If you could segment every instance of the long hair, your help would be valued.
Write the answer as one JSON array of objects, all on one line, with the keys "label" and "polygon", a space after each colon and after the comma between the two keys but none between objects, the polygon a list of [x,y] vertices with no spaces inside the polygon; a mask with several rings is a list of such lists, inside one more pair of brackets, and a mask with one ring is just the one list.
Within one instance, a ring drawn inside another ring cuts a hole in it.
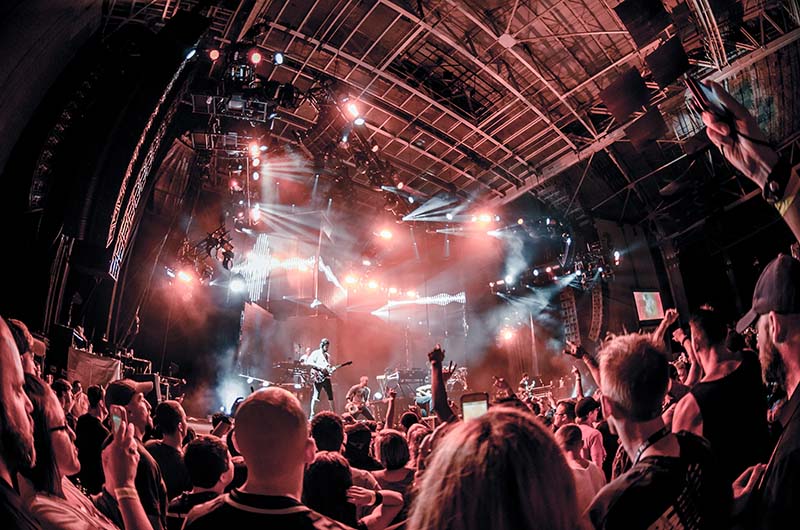
[{"label": "long hair", "polygon": [[348,488],[352,486],[352,476],[350,467],[347,461],[340,453],[331,451],[323,451],[316,454],[314,461],[307,469],[304,476],[303,493],[303,503],[310,508],[334,520],[353,527],[357,525],[355,506],[348,502],[347,495]]},{"label": "long hair", "polygon": [[497,407],[478,418],[464,422],[452,429],[436,447],[412,509],[408,530],[479,530],[489,528],[496,530],[574,530],[580,526],[573,476],[553,437],[528,413],[505,407]]},{"label": "long hair", "polygon": [[34,431],[34,444],[36,455],[35,465],[29,469],[21,469],[20,473],[31,481],[36,491],[63,497],[61,482],[62,477],[58,470],[57,462],[49,430],[50,426],[47,419],[46,408],[49,399],[52,405],[55,395],[54,391],[40,378],[31,374],[25,374],[25,380],[24,389],[33,406],[32,416]]}]

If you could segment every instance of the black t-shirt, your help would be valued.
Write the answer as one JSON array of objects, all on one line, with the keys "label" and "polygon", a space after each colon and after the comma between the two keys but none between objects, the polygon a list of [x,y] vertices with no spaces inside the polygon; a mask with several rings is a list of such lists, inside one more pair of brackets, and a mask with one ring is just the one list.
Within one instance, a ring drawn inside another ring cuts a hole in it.
[{"label": "black t-shirt", "polygon": [[79,476],[82,484],[90,494],[95,494],[101,491],[104,481],[104,474],[101,456],[104,442],[110,433],[99,419],[89,414],[85,414],[77,420],[75,444],[77,448],[81,469]]},{"label": "black t-shirt", "polygon": [[697,530],[727,528],[732,498],[731,484],[722,475],[708,444],[704,439],[687,432],[676,433],[680,449],[680,457],[651,456],[643,458],[627,472],[600,490],[588,510],[589,515],[595,529],[611,530],[616,529],[634,530],[655,528]]},{"label": "black t-shirt", "polygon": [[39,530],[40,526],[35,520],[25,507],[21,498],[17,492],[4,479],[0,479],[0,525],[3,528],[10,528],[24,530]]},{"label": "black t-shirt", "polygon": [[184,492],[170,502],[167,514],[167,523],[168,530],[180,530],[183,526],[186,515],[196,506],[200,505],[212,500],[218,496],[217,492],[207,491],[195,493]]},{"label": "black t-shirt", "polygon": [[227,494],[224,494],[207,503],[193,509],[186,518],[184,530],[217,530],[221,528],[269,528],[283,530],[345,530],[349,528],[310,509],[292,498],[249,494],[234,490]]},{"label": "black t-shirt", "polygon": [[183,456],[179,451],[160,440],[152,440],[145,443],[145,447],[158,464],[163,479],[167,489],[167,495],[169,499],[173,499],[185,491],[188,491],[192,489],[191,479],[187,468],[183,460]]}]

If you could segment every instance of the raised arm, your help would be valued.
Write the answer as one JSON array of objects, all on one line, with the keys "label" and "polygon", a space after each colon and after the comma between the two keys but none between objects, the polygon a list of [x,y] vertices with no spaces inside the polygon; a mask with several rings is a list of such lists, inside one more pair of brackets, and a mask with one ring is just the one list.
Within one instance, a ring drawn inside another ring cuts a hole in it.
[{"label": "raised arm", "polygon": [[435,349],[428,354],[431,366],[431,377],[432,407],[435,412],[443,422],[457,421],[457,417],[453,412],[448,403],[445,383],[446,379],[443,370],[443,362],[445,353],[438,344]]},{"label": "raised arm", "polygon": [[672,337],[674,341],[680,344],[685,350],[690,361],[690,367],[686,379],[683,383],[691,388],[693,386],[702,378],[703,374],[702,366],[694,350],[690,339],[680,327],[673,332]]},{"label": "raised arm", "polygon": [[121,425],[113,435],[113,441],[102,451],[102,462],[106,480],[105,485],[106,490],[110,492],[116,501],[126,530],[152,530],[152,525],[145,512],[135,485],[135,477],[139,459],[139,454],[136,449],[137,442],[134,437],[134,426],[123,421]]},{"label": "raised arm", "polygon": [[384,430],[393,428],[394,423],[396,400],[397,393],[395,389],[390,389],[388,392],[388,401],[386,417],[383,428]]},{"label": "raised arm", "polygon": [[584,392],[582,384],[581,375],[579,369],[574,365],[572,369],[572,373],[575,378],[575,388],[574,393],[579,399],[584,397]]},{"label": "raised arm", "polygon": [[678,313],[676,309],[672,308],[666,310],[664,317],[657,328],[652,334],[653,340],[657,345],[664,346],[666,333],[668,328],[677,321]]}]

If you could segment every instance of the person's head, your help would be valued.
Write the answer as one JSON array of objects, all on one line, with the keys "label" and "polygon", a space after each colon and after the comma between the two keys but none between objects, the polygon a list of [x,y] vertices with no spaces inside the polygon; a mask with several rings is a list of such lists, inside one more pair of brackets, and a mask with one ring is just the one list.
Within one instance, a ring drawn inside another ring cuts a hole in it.
[{"label": "person's head", "polygon": [[597,419],[600,407],[600,403],[591,397],[586,397],[579,400],[575,406],[575,414],[578,419],[583,422],[595,422]]},{"label": "person's head", "polygon": [[582,433],[581,429],[577,425],[571,424],[560,427],[555,433],[555,437],[558,444],[564,452],[564,453],[573,457],[579,457],[583,446]]},{"label": "person's head", "polygon": [[568,400],[560,400],[557,405],[553,418],[553,424],[557,428],[567,424],[574,423],[575,419],[575,402]]},{"label": "person's head", "polygon": [[728,328],[725,320],[718,311],[709,307],[705,307],[697,310],[691,317],[689,324],[690,325],[692,346],[698,354],[705,355],[710,349],[723,346],[725,345],[728,334]]},{"label": "person's head", "polygon": [[376,443],[376,452],[379,459],[382,464],[388,470],[393,470],[402,468],[409,462],[410,454],[408,444],[403,434],[395,430],[389,429],[385,429],[379,433]]},{"label": "person's head", "polygon": [[74,402],[74,399],[71,386],[67,380],[63,379],[57,379],[52,383],[51,387],[65,412],[69,412],[71,409]]},{"label": "person's head", "polygon": [[346,459],[339,453],[335,451],[322,451],[317,453],[313,461],[306,470],[304,476],[302,500],[304,504],[313,510],[335,520],[355,527],[357,523],[356,518],[355,506],[347,501],[347,490],[353,485],[350,466]]},{"label": "person's head", "polygon": [[330,411],[321,411],[315,415],[311,422],[311,435],[316,444],[317,451],[340,451],[344,442],[344,427],[342,419],[337,415]]},{"label": "person's head", "polygon": [[641,423],[660,417],[662,407],[668,384],[668,363],[665,354],[654,344],[649,336],[636,333],[617,337],[605,344],[600,353],[600,373],[604,416],[612,427],[619,431],[618,425],[622,422]]},{"label": "person's head", "polygon": [[105,400],[106,406],[110,409],[112,405],[118,405],[125,408],[128,422],[134,425],[137,437],[141,438],[148,429],[154,427],[150,415],[151,406],[144,396],[153,389],[153,384],[149,382],[138,382],[128,379],[121,379],[110,383],[106,389]]},{"label": "person's head", "polygon": [[419,422],[419,417],[414,412],[408,411],[403,413],[400,419],[400,424],[403,430],[407,432],[410,427],[415,424]]},{"label": "person's head", "polygon": [[0,318],[0,456],[8,469],[13,470],[30,467],[34,464],[35,460],[33,425],[31,414],[33,407],[24,390],[25,380],[19,353],[10,329],[4,319]]},{"label": "person's head", "polygon": [[18,349],[23,370],[24,373],[30,373],[36,375],[40,375],[40,370],[34,359],[34,339],[27,326],[22,321],[10,318],[7,322]]},{"label": "person's head", "polygon": [[200,435],[187,445],[184,454],[184,461],[193,485],[197,490],[210,490],[221,494],[234,477],[234,465],[226,444],[218,437],[211,435]]},{"label": "person's head", "polygon": [[86,391],[89,407],[89,411],[104,417],[107,412],[104,400],[105,398],[105,391],[101,386],[95,385],[91,385]]},{"label": "person's head", "polygon": [[240,405],[235,416],[235,427],[233,431],[233,442],[244,458],[248,468],[248,480],[252,477],[268,478],[290,491],[299,491],[302,486],[302,474],[304,465],[313,461],[315,450],[314,441],[310,438],[307,419],[297,398],[289,392],[280,388],[266,388],[250,394]]},{"label": "person's head", "polygon": [[431,431],[425,424],[417,423],[410,427],[406,434],[410,456],[410,460],[414,462],[415,466],[418,459],[421,443],[425,436],[431,433]]},{"label": "person's head", "polygon": [[61,481],[62,477],[77,474],[80,470],[80,463],[74,442],[75,434],[67,423],[65,413],[53,390],[37,377],[26,373],[25,380],[25,391],[33,405],[32,417],[34,428],[35,449],[37,457],[35,465],[31,468],[21,470],[22,474],[30,479],[36,491],[58,495],[62,494]]},{"label": "person's head", "polygon": [[182,441],[187,432],[188,424],[183,407],[176,401],[168,400],[160,403],[156,406],[154,414],[154,424],[161,432],[166,437],[172,437]]},{"label": "person's head", "polygon": [[372,434],[369,428],[362,423],[357,423],[346,426],[346,451],[348,455],[368,455],[372,439]]},{"label": "person's head", "polygon": [[330,342],[327,338],[323,338],[320,343],[320,349],[322,349],[322,351],[326,352],[329,350],[329,346]]},{"label": "person's head", "polygon": [[83,391],[81,382],[78,380],[74,380],[72,383],[72,391],[74,396],[82,392]]},{"label": "person's head", "polygon": [[546,528],[550,530],[573,530],[581,526],[573,478],[566,461],[551,435],[529,413],[498,406],[475,419],[455,425],[438,443],[426,465],[427,469],[422,479],[409,527],[418,530],[476,530],[489,528],[500,530]]},{"label": "person's head", "polygon": [[365,387],[368,385],[369,379],[367,376],[361,376],[360,379],[360,386]]},{"label": "person's head", "polygon": [[775,382],[786,391],[787,372],[800,370],[800,283],[800,262],[782,253],[766,266],[758,280],[753,295],[752,308],[738,323],[736,330],[742,334],[757,318],[757,343],[764,382]]}]

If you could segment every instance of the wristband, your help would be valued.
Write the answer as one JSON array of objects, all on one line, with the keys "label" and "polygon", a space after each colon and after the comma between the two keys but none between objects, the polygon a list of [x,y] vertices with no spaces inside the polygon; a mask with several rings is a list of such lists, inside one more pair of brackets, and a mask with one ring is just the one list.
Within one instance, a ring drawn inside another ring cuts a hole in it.
[{"label": "wristband", "polygon": [[780,201],[785,197],[789,181],[792,174],[792,168],[787,157],[781,156],[776,164],[768,176],[763,188],[762,193],[763,198],[769,203],[774,205]]},{"label": "wristband", "polygon": [[375,500],[371,506],[369,507],[376,507],[381,504],[383,500],[383,496],[381,492],[379,491],[375,491],[375,496],[376,494]]},{"label": "wristband", "polygon": [[114,496],[117,501],[127,498],[135,499],[138,498],[138,493],[135,487],[120,487],[114,489]]}]

